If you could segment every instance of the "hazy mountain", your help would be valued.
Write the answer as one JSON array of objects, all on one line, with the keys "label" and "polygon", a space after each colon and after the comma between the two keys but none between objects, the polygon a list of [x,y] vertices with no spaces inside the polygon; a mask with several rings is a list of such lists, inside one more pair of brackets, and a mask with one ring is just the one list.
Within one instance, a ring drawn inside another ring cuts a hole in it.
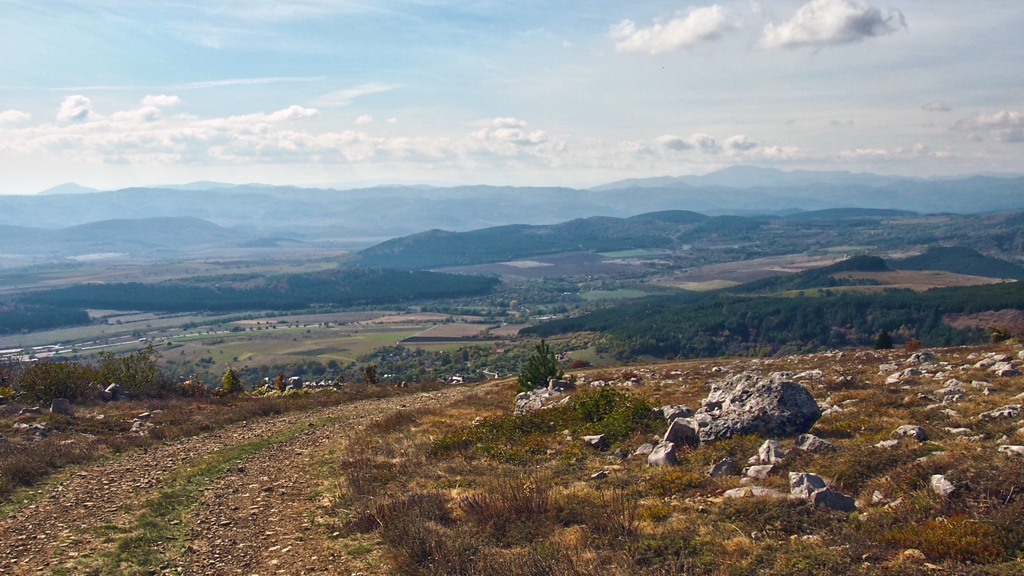
[{"label": "hazy mountain", "polygon": [[624,180],[591,188],[596,191],[616,190],[631,188],[667,188],[713,186],[721,186],[735,188],[773,188],[789,186],[804,186],[813,184],[883,186],[906,180],[919,180],[921,179],[895,176],[883,176],[867,173],[853,173],[846,171],[796,171],[786,172],[781,170],[749,166],[731,166],[702,176],[660,177]]},{"label": "hazy mountain", "polygon": [[595,216],[622,217],[668,210],[688,210],[710,215],[780,215],[841,208],[898,210],[922,213],[973,213],[1024,208],[1024,178],[975,176],[956,180],[924,180],[839,172],[790,172],[737,166],[705,176],[634,181],[624,189],[611,185],[592,190],[551,187],[460,186],[445,188],[401,185],[345,190],[200,182],[164,188],[138,188],[73,195],[54,188],[50,194],[27,196],[0,196],[0,225],[61,229],[97,221],[166,217],[187,217],[203,219],[219,226],[244,228],[252,239],[281,236],[315,242],[359,247],[436,228],[458,232],[511,224],[546,225]]},{"label": "hazy mountain", "polygon": [[53,195],[76,194],[94,193],[99,191],[98,189],[82,186],[72,182],[63,184],[38,192],[37,195]]},{"label": "hazy mountain", "polygon": [[99,221],[61,229],[53,229],[0,225],[0,253],[48,256],[57,258],[91,254],[118,253],[136,256],[151,256],[163,254],[182,253],[206,247],[217,248],[228,248],[242,245],[253,240],[254,236],[250,231],[225,228],[200,219],[188,217],[159,217],[140,219],[123,219]]},{"label": "hazy mountain", "polygon": [[203,190],[208,190],[231,189],[239,186],[234,184],[208,181],[198,181],[195,182],[177,185],[163,185],[153,186],[154,188],[158,188],[170,190],[188,190],[192,191]]}]

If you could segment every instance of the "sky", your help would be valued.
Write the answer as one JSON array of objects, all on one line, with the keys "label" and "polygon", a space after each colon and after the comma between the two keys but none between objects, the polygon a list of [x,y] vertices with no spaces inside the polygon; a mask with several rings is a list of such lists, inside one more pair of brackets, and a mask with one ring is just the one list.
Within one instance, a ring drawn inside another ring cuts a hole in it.
[{"label": "sky", "polygon": [[627,177],[701,174],[732,165],[928,176],[983,172],[1024,173],[1024,1],[896,0],[778,0],[699,2],[362,0],[0,0],[0,194],[27,194],[69,181],[101,189],[207,180],[338,187],[391,183],[591,186]]}]

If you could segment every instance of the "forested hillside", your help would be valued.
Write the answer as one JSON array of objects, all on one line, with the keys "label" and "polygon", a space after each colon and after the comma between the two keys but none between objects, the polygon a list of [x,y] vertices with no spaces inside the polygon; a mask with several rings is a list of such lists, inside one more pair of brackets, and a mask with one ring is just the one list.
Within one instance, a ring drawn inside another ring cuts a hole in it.
[{"label": "forested hillside", "polygon": [[240,287],[241,282],[206,283],[202,284],[173,282],[156,284],[129,283],[111,284],[84,284],[61,289],[28,294],[21,298],[24,303],[66,308],[88,308],[166,312],[264,310],[290,310],[307,308],[315,305],[344,306],[382,304],[412,300],[457,297],[486,293],[498,283],[497,278],[427,272],[406,272],[357,268],[307,274],[295,274],[256,280],[260,284],[250,287]]},{"label": "forested hillside", "polygon": [[0,307],[0,335],[10,334],[68,326],[87,324],[90,320],[89,315],[83,310],[71,310],[50,306],[33,306],[18,305],[14,306]]},{"label": "forested hillside", "polygon": [[532,256],[575,251],[607,252],[632,249],[670,247],[681,226],[715,220],[696,213],[681,211],[666,211],[624,219],[605,217],[585,218],[549,226],[510,225],[467,232],[450,232],[435,230],[388,241],[360,252],[355,262],[362,266],[401,269],[427,269],[507,261]]},{"label": "forested hillside", "polygon": [[967,314],[1012,308],[1024,310],[1024,283],[1013,282],[983,286],[932,289],[922,293],[905,290],[887,290],[880,293],[835,292],[826,290],[818,297],[765,295],[754,297],[742,294],[750,289],[742,287],[704,295],[692,294],[648,299],[638,303],[600,310],[583,316],[551,322],[526,329],[523,333],[544,337],[573,332],[594,331],[609,334],[613,352],[624,359],[641,355],[691,357],[776,353],[780,350],[813,350],[851,345],[870,345],[878,331],[885,330],[897,334],[897,339],[917,338],[929,346],[954,345],[980,341],[985,337],[981,331],[958,330],[943,322],[943,315],[951,313]]},{"label": "forested hillside", "polygon": [[676,266],[687,267],[850,246],[870,247],[878,251],[901,250],[931,245],[953,244],[984,252],[988,259],[976,255],[973,262],[963,254],[936,256],[923,264],[943,267],[930,269],[953,271],[980,270],[987,275],[1008,273],[995,266],[1002,260],[1024,260],[1024,236],[1021,213],[970,215],[948,214],[925,216],[903,211],[853,208],[842,208],[800,213],[788,216],[709,216],[682,210],[662,211],[625,218],[596,217],[543,226],[513,225],[462,232],[435,230],[390,240],[363,250],[350,261],[350,265],[399,269],[432,269],[503,262],[567,252],[609,252],[655,248],[672,250]]},{"label": "forested hillside", "polygon": [[1024,280],[1024,268],[1004,260],[985,256],[973,249],[959,246],[949,247],[939,247],[931,248],[923,254],[905,259],[893,260],[889,262],[892,268],[904,270],[940,270],[960,274],[995,278]]}]

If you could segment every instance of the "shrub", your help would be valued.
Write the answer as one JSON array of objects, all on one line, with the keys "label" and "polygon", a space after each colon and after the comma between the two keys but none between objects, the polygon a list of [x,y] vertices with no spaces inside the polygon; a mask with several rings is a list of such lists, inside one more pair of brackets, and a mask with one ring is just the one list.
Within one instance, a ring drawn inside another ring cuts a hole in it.
[{"label": "shrub", "polygon": [[563,378],[563,373],[558,367],[558,362],[554,352],[545,341],[541,340],[527,361],[527,365],[521,370],[517,381],[519,391],[527,391],[546,386],[550,378]]},{"label": "shrub", "polygon": [[661,473],[656,472],[648,479],[647,484],[651,492],[657,495],[664,496],[670,496],[681,493],[688,490],[700,487],[704,482],[704,477],[698,474],[682,470],[671,470]]},{"label": "shrub", "polygon": [[582,359],[577,359],[570,364],[570,369],[581,369],[586,368],[591,366],[591,363],[589,361]]},{"label": "shrub", "polygon": [[119,358],[109,352],[101,352],[101,358],[98,370],[99,381],[104,384],[117,383],[126,391],[137,392],[155,387],[161,376],[155,364],[155,360],[160,356],[151,343],[146,348]]},{"label": "shrub", "polygon": [[379,383],[378,368],[376,364],[370,364],[364,368],[363,375],[363,380],[365,384],[375,385]]},{"label": "shrub", "polygon": [[244,390],[244,386],[235,369],[236,368],[230,367],[225,373],[222,379],[222,385],[221,389],[224,394],[233,394],[242,392]]},{"label": "shrub", "polygon": [[905,343],[904,347],[904,351],[909,352],[914,352],[920,349],[922,345],[921,341],[917,339],[912,339]]},{"label": "shrub", "polygon": [[1002,559],[1005,555],[1007,546],[998,530],[991,525],[976,521],[964,516],[957,516],[947,519],[935,519],[926,521],[920,524],[896,527],[879,536],[878,540],[883,543],[896,544],[904,548],[916,548],[931,560],[938,561],[948,560],[958,562],[991,563]]},{"label": "shrub", "polygon": [[887,350],[893,348],[893,340],[891,336],[888,332],[883,330],[877,336],[874,343],[874,348],[877,350]]},{"label": "shrub", "polygon": [[73,362],[41,362],[28,367],[21,376],[19,380],[19,389],[27,401],[44,403],[49,402],[56,398],[65,398],[72,401],[80,400],[96,389],[97,384],[100,380],[99,374],[90,366]]}]

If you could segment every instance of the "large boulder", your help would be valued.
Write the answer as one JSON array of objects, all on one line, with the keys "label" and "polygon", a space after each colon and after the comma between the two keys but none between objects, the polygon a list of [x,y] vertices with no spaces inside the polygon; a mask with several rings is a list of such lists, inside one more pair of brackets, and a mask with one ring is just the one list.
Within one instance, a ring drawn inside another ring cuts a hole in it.
[{"label": "large boulder", "polygon": [[710,395],[702,402],[702,406],[697,412],[697,416],[705,415],[712,419],[707,426],[700,426],[699,433],[701,442],[710,442],[738,435],[755,434],[766,437],[790,436],[807,432],[821,415],[821,410],[809,391],[799,384],[780,378],[766,378],[747,373],[742,373],[729,378],[712,382]]},{"label": "large boulder", "polygon": [[61,414],[70,417],[74,417],[74,411],[69,400],[62,398],[57,398],[52,401],[50,412],[54,414]]},{"label": "large boulder", "polygon": [[675,455],[675,444],[671,442],[666,442],[662,441],[656,446],[648,456],[647,462],[649,466],[653,466],[657,467],[664,466],[673,466],[677,464],[677,459]]},{"label": "large boulder", "polygon": [[699,425],[697,421],[691,418],[676,418],[671,423],[663,438],[663,442],[671,442],[677,445],[695,445],[699,443]]},{"label": "large boulder", "polygon": [[677,418],[690,418],[694,413],[692,409],[684,405],[665,405],[658,410],[668,422],[671,422]]}]

